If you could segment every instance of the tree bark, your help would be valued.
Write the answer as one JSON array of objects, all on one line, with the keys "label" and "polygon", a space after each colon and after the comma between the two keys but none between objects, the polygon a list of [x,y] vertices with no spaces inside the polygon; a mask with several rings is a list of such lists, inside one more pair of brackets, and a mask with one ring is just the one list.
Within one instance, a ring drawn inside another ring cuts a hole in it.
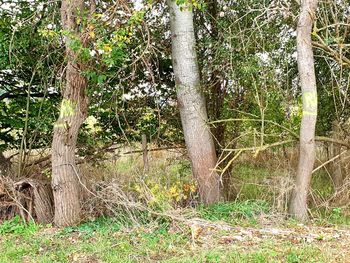
[{"label": "tree bark", "polygon": [[3,152],[0,151],[0,176],[5,176],[7,175],[9,170],[11,166],[11,161],[10,163],[9,159],[4,156]]},{"label": "tree bark", "polygon": [[298,24],[297,35],[298,68],[302,94],[302,102],[303,110],[300,131],[300,152],[295,187],[292,194],[289,211],[289,214],[302,221],[308,220],[307,202],[307,198],[313,169],[315,160],[315,131],[317,115],[317,96],[316,79],[314,65],[314,61],[311,38],[311,33],[317,5],[317,0],[301,0],[301,9]]},{"label": "tree bark", "polygon": [[[27,196],[30,201],[30,203],[34,206],[35,216],[38,223],[45,224],[52,223],[53,217],[53,203],[52,190],[50,185],[46,178],[42,179],[26,178],[15,183],[14,186],[17,191],[23,192],[25,189],[30,188],[33,190],[29,192],[33,195],[31,196]],[[32,219],[33,214],[31,209],[27,209],[30,214],[27,216]],[[21,207],[18,208],[21,209]]]},{"label": "tree bark", "polygon": [[[341,156],[335,160],[331,163],[331,175],[334,187],[334,191],[337,192],[340,190],[343,185],[343,179],[344,181],[343,175],[342,160],[342,156]],[[332,132],[332,138],[336,140],[342,141],[344,139],[342,135],[342,130],[340,125],[338,121],[334,121],[333,123]],[[331,158],[341,154],[341,152],[342,146],[334,143],[331,143]]]},{"label": "tree bark", "polygon": [[178,102],[185,139],[187,149],[191,162],[193,175],[198,183],[201,202],[205,204],[211,204],[219,201],[220,197],[219,182],[219,177],[217,172],[213,171],[217,162],[217,158],[215,150],[214,142],[207,123],[208,118],[207,114],[205,98],[201,90],[199,69],[195,47],[195,40],[193,20],[193,13],[189,9],[185,7],[181,10],[175,1],[168,0],[168,4],[170,8],[172,43],[172,56]]},{"label": "tree bark", "polygon": [[[58,226],[70,226],[78,224],[81,219],[80,190],[80,180],[75,161],[75,156],[76,144],[79,130],[87,115],[88,105],[88,98],[86,94],[87,80],[81,73],[85,66],[79,60],[76,54],[70,47],[70,38],[66,36],[66,51],[67,63],[63,97],[60,110],[60,115],[54,126],[54,131],[52,147],[52,183],[55,208],[54,223]],[[83,13],[84,7],[84,1],[80,0],[62,0],[61,15],[63,29],[76,36],[83,42],[83,40],[77,24],[77,18]]]}]

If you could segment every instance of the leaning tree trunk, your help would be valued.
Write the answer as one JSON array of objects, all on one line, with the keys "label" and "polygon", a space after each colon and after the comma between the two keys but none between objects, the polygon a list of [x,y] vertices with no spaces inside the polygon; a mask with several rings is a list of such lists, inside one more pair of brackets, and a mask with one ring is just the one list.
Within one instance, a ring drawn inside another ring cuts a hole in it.
[{"label": "leaning tree trunk", "polygon": [[303,110],[300,131],[300,153],[297,174],[295,187],[292,196],[289,211],[290,214],[296,218],[303,221],[308,219],[307,204],[307,198],[313,169],[315,160],[315,130],[317,115],[317,93],[313,54],[311,38],[311,33],[317,5],[317,0],[301,0],[301,12],[299,18],[297,32],[297,42],[298,64],[298,68],[302,92],[302,102]]},{"label": "leaning tree trunk", "polygon": [[219,182],[219,176],[214,170],[217,160],[213,139],[207,124],[208,119],[207,115],[205,99],[200,86],[200,77],[195,48],[195,40],[193,20],[193,14],[189,9],[185,7],[181,10],[175,1],[168,0],[168,4],[170,8],[172,40],[172,55],[178,102],[187,150],[191,161],[193,174],[199,185],[199,192],[202,203],[207,204],[218,202],[220,197]]},{"label": "leaning tree trunk", "polygon": [[[57,226],[70,226],[79,223],[81,219],[80,190],[80,180],[75,161],[75,154],[77,138],[80,127],[86,118],[88,107],[88,98],[86,94],[87,82],[86,78],[82,76],[83,65],[79,63],[79,59],[74,51],[70,48],[69,37],[66,38],[66,50],[67,64],[63,95],[60,111],[60,115],[54,127],[54,133],[52,147],[52,183],[55,207],[54,222]],[[84,8],[84,0],[63,0],[61,8],[61,16],[63,28],[83,41],[76,22],[79,15],[82,15]]]}]

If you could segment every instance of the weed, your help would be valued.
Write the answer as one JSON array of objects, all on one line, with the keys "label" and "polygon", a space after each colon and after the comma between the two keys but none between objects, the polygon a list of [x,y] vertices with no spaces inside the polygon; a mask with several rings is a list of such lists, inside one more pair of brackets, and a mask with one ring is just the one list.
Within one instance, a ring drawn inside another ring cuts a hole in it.
[{"label": "weed", "polygon": [[315,216],[314,219],[315,223],[322,225],[328,225],[326,226],[333,225],[350,225],[350,217],[348,213],[348,210],[338,207],[337,208],[327,209],[319,209],[314,213],[318,216]]},{"label": "weed", "polygon": [[5,221],[0,226],[0,234],[7,234],[24,235],[22,236],[30,235],[36,232],[40,229],[40,226],[31,221],[25,224],[18,215],[12,219]]},{"label": "weed", "polygon": [[112,232],[117,232],[122,227],[121,222],[105,217],[100,217],[93,221],[91,221],[87,222],[75,227],[67,227],[62,230],[58,235],[61,236],[68,235],[74,232],[77,232],[82,234],[86,237],[88,238],[92,236],[97,232],[103,233]]},{"label": "weed", "polygon": [[221,203],[212,205],[207,207],[201,206],[197,209],[202,217],[208,220],[216,221],[217,220],[222,220],[231,223],[235,224],[239,223],[243,220],[247,220],[254,225],[256,222],[255,220],[257,216],[263,213],[267,213],[269,210],[269,206],[267,202],[263,201],[256,201],[248,200],[243,202]]}]

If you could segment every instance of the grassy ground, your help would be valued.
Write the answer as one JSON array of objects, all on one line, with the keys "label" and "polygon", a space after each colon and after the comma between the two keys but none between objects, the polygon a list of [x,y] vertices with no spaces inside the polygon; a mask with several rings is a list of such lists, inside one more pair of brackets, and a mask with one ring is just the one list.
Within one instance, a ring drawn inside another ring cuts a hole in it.
[{"label": "grassy ground", "polygon": [[[241,203],[237,202],[217,205],[206,208],[200,207],[195,210],[191,211],[192,217],[187,216],[185,220],[180,220],[165,218],[160,218],[137,225],[132,223],[110,218],[102,218],[73,227],[60,229],[32,224],[25,226],[21,224],[19,217],[0,226],[0,262],[349,262],[350,254],[348,247],[350,240],[350,229],[345,226],[334,225],[326,227],[316,223],[308,225],[302,225],[290,220],[284,220],[280,215],[272,215],[266,203],[249,201]],[[177,211],[177,215],[182,214]]]},{"label": "grassy ground", "polygon": [[[349,212],[341,208],[312,209],[312,221],[307,225],[300,224],[283,216],[292,182],[289,168],[262,162],[265,165],[240,163],[236,164],[233,173],[233,182],[238,188],[236,201],[205,207],[196,205],[196,188],[191,176],[189,163],[179,155],[171,154],[150,157],[151,170],[144,175],[140,158],[129,157],[97,166],[89,165],[81,166],[80,170],[89,180],[104,181],[114,189],[112,183],[147,206],[149,212],[138,212],[132,220],[129,214],[121,214],[111,218],[100,218],[84,223],[79,226],[61,229],[33,224],[23,225],[19,218],[4,222],[0,227],[0,262],[161,262],[314,262],[349,262],[350,224]],[[313,180],[313,200],[325,200],[332,192],[327,176],[318,173]],[[91,203],[87,208],[94,212],[97,203]],[[106,192],[111,199],[112,192]],[[156,211],[157,215],[149,211]]]}]

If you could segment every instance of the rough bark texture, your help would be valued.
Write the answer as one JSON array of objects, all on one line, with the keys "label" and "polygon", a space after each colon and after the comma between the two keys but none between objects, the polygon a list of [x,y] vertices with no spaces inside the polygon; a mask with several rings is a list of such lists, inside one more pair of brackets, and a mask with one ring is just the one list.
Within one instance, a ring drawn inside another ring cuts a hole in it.
[{"label": "rough bark texture", "polygon": [[[62,103],[61,104],[60,115],[55,125],[52,147],[52,184],[54,197],[55,209],[54,221],[57,226],[70,226],[79,223],[81,219],[80,192],[80,179],[75,162],[75,154],[77,138],[80,126],[84,121],[86,117],[88,108],[88,98],[86,94],[87,82],[86,78],[82,76],[83,65],[79,61],[74,51],[70,49],[69,41],[69,37],[66,38],[66,56],[68,61],[66,72]],[[63,28],[78,37],[83,41],[76,22],[78,17],[84,11],[84,2],[81,0],[69,1],[71,0],[63,0],[61,8],[61,16]]]},{"label": "rough bark texture", "polygon": [[27,209],[31,217],[35,216],[37,223],[45,224],[52,223],[54,214],[53,207],[53,199],[51,186],[48,181],[49,180],[35,179],[28,178],[19,181],[14,184],[15,190],[22,192],[26,189],[31,188],[32,191],[29,191],[32,193],[28,198],[32,204],[28,206],[30,207],[34,206],[34,210],[35,214],[31,211],[29,211],[33,209]]},{"label": "rough bark texture", "polygon": [[170,8],[172,40],[172,55],[178,102],[185,139],[188,152],[191,161],[193,174],[199,185],[199,192],[202,203],[209,204],[217,202],[220,198],[219,181],[219,177],[217,173],[213,171],[217,163],[217,159],[213,139],[207,124],[207,115],[205,99],[200,86],[200,77],[195,48],[195,41],[193,21],[193,13],[185,8],[181,11],[179,6],[173,1],[168,0],[168,4]]},{"label": "rough bark texture", "polygon": [[304,221],[308,219],[307,200],[312,171],[314,166],[315,158],[315,130],[317,115],[317,92],[313,53],[311,39],[311,33],[317,5],[317,0],[301,0],[301,10],[298,23],[297,36],[298,69],[302,92],[302,99],[303,111],[300,132],[300,153],[296,181],[295,188],[292,195],[289,211],[291,215],[300,220]]},{"label": "rough bark texture", "polygon": [[11,162],[4,156],[3,152],[0,152],[0,176],[6,176],[11,166]]}]

